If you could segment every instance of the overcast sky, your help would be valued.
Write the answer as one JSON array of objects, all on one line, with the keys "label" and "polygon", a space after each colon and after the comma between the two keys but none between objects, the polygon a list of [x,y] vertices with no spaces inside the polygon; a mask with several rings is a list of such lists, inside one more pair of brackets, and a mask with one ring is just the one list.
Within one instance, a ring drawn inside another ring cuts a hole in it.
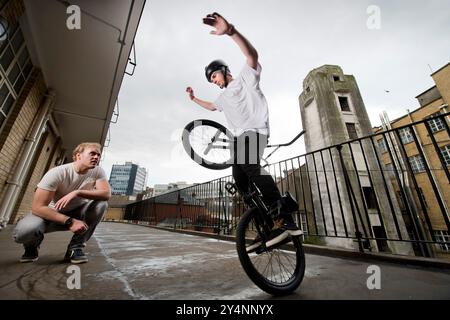
[{"label": "overcast sky", "polygon": [[[188,183],[203,182],[231,174],[230,170],[214,171],[199,166],[186,155],[181,144],[181,131],[187,123],[195,119],[208,118],[227,125],[223,113],[207,111],[189,100],[185,91],[186,86],[192,86],[197,97],[213,102],[220,93],[219,88],[207,82],[204,76],[204,67],[212,60],[220,58],[228,63],[233,74],[238,74],[246,60],[236,44],[229,37],[209,35],[210,27],[202,23],[203,16],[214,11],[219,12],[241,32],[257,49],[262,67],[261,87],[268,101],[271,131],[271,143],[282,143],[290,140],[302,129],[298,99],[302,89],[302,83],[309,71],[325,64],[340,65],[344,72],[355,76],[373,126],[380,124],[379,115],[384,109],[392,120],[418,107],[416,96],[434,85],[430,74],[450,61],[450,4],[449,0],[435,1],[374,1],[352,0],[345,1],[261,0],[160,0],[147,1],[135,39],[137,66],[133,77],[125,76],[119,95],[120,115],[117,124],[111,124],[109,146],[105,148],[101,165],[109,176],[112,165],[131,161],[148,169],[148,185],[184,181]],[[304,150],[302,138],[291,146],[277,152],[271,160],[280,160],[302,154]],[[366,22],[374,22],[376,11],[367,10],[373,4],[380,9],[380,29],[369,29]]]}]

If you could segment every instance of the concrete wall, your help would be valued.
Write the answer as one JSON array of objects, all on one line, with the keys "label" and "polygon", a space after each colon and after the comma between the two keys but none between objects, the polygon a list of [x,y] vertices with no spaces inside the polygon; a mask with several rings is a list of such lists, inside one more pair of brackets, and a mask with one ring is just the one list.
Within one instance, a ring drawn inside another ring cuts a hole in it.
[{"label": "concrete wall", "polygon": [[434,87],[433,87],[416,97],[419,102],[420,105],[423,106],[427,105],[437,99],[441,98],[441,96],[438,88],[436,86]]},{"label": "concrete wall", "polygon": [[447,64],[432,74],[432,77],[438,89],[445,104],[449,104],[450,100],[450,63],[447,63]]},{"label": "concrete wall", "polygon": [[117,207],[108,207],[108,209],[103,219],[106,220],[123,220],[125,210],[123,209],[125,208]]}]

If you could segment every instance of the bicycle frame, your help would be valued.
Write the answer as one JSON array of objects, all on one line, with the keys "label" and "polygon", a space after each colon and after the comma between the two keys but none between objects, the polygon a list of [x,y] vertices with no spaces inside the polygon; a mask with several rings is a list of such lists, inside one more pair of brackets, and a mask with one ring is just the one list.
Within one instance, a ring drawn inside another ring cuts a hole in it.
[{"label": "bicycle frame", "polygon": [[[249,192],[242,195],[244,201],[249,208],[253,208],[257,209],[259,214],[256,216],[258,217],[257,222],[256,228],[259,235],[265,241],[270,232],[269,225],[271,228],[273,222],[268,213],[269,210],[265,204],[262,199],[262,195],[254,183],[251,183]],[[236,185],[230,182],[225,185],[225,189],[231,194],[234,195],[236,192]]]},{"label": "bicycle frame", "polygon": [[[261,193],[255,184],[252,181],[250,184],[248,193],[242,195],[245,203],[251,208],[257,208],[260,214],[259,216],[265,221],[259,221],[259,224],[265,226],[271,226],[272,220],[268,215],[269,209],[263,201]],[[303,129],[300,133],[289,142],[281,144],[267,145],[268,148],[272,148],[275,147],[276,149],[271,152],[267,157],[260,159],[266,162],[266,163],[263,167],[269,166],[267,159],[276,152],[279,148],[284,146],[288,146],[292,144],[302,136],[305,132]],[[214,142],[219,141],[228,143],[228,149],[231,142],[236,147],[236,138],[232,141],[225,139],[219,139],[218,137],[222,132],[218,132],[211,140],[211,141],[208,145],[207,150],[210,150],[212,148],[224,148],[224,146],[213,146]],[[225,187],[226,190],[232,194],[236,192],[235,184],[227,183]],[[271,230],[265,230],[261,233],[259,229],[258,232],[263,239],[270,231]],[[232,185],[230,188],[226,186]]]},{"label": "bicycle frame", "polygon": [[[219,138],[219,137],[221,133],[219,130],[212,139],[211,137],[211,141],[208,145],[204,152],[205,156],[211,149],[231,149],[231,145],[233,145],[233,148],[236,148],[236,138],[232,141],[227,139]],[[266,148],[275,148],[269,155],[264,158],[260,159],[266,163],[263,167],[265,167],[269,165],[267,159],[276,152],[279,148],[284,146],[288,146],[292,144],[302,136],[305,132],[305,130],[302,130],[297,136],[293,138],[290,142],[282,144],[267,145]],[[213,144],[216,142],[223,142],[227,144],[228,145],[217,145]]]}]

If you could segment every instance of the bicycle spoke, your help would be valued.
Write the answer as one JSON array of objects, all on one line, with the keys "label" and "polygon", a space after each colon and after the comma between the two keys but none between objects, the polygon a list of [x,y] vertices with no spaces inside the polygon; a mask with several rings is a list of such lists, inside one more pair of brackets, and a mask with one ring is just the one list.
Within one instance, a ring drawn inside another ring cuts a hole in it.
[{"label": "bicycle spoke", "polygon": [[[255,268],[262,275],[270,281],[277,283],[284,283],[290,280],[294,273],[296,268],[295,259],[295,253],[294,253],[279,249],[273,249],[260,254],[254,253],[250,254],[249,256]],[[248,237],[253,239],[255,237]]]},{"label": "bicycle spoke", "polygon": [[[252,280],[257,285],[266,292],[277,295],[291,292],[298,287],[303,278],[304,272],[304,252],[298,238],[294,237],[288,237],[284,241],[273,247],[268,248],[263,244],[267,239],[267,235],[270,231],[270,227],[264,225],[270,222],[260,215],[258,209],[254,208],[248,210],[241,219],[237,231],[237,245],[239,257],[242,265],[247,274]],[[260,230],[261,245],[255,247],[255,239],[258,234],[256,230]]]},{"label": "bicycle spoke", "polygon": [[230,143],[225,134],[217,129],[207,126],[198,126],[193,129],[189,137],[190,143],[195,153],[207,161],[213,163],[223,163],[229,161],[231,156],[230,146],[229,145]]}]

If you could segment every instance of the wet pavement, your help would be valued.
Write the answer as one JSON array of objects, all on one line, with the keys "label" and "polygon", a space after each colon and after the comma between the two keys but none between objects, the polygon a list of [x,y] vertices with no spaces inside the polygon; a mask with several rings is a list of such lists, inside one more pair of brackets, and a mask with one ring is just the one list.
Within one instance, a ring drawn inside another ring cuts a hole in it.
[{"label": "wet pavement", "polygon": [[[39,260],[33,263],[22,264],[17,261],[23,252],[21,246],[13,242],[11,237],[13,225],[0,232],[0,299],[70,299],[80,299],[173,300],[264,300],[268,299],[307,300],[332,299],[450,299],[450,270],[420,267],[381,262],[354,260],[307,254],[305,277],[300,287],[294,294],[277,299],[262,291],[249,280],[239,263],[234,243],[203,237],[177,233],[136,225],[107,222],[102,222],[87,245],[86,252],[90,261],[75,268],[70,264],[63,263],[62,259],[71,236],[70,232],[59,232],[47,234],[41,247]],[[380,289],[369,289],[366,284],[369,277],[368,267],[373,265],[379,267],[381,276]],[[74,277],[79,269],[80,275],[78,284]]]}]

